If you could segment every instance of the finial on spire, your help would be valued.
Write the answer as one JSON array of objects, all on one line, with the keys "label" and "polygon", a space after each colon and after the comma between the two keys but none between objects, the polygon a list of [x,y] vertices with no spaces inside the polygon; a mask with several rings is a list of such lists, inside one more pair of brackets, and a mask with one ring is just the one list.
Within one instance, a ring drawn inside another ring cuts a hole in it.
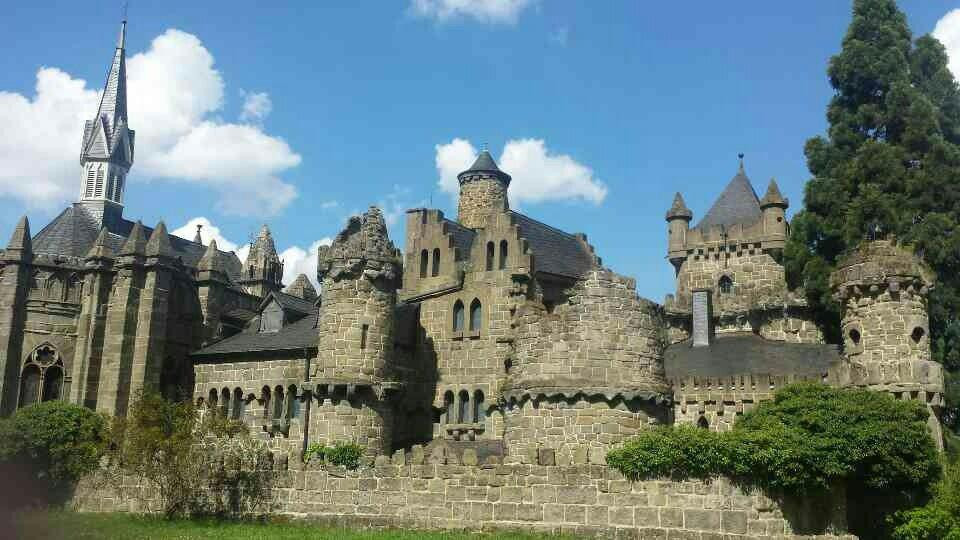
[{"label": "finial on spire", "polygon": [[739,166],[739,170],[741,173],[744,172],[744,160],[743,162],[744,157],[744,153],[740,152],[739,154],[738,152]]},{"label": "finial on spire", "polygon": [[203,224],[199,222],[196,226],[196,234],[194,240],[193,239],[194,242],[202,245],[202,241],[201,230],[203,228]]},{"label": "finial on spire", "polygon": [[122,18],[120,34],[118,39],[117,48],[120,49],[125,49],[125,39],[127,20],[127,14],[128,4],[129,3],[125,2],[122,9]]},{"label": "finial on spire", "polygon": [[488,152],[488,144],[485,142],[483,142],[481,146],[481,151],[484,152]]}]

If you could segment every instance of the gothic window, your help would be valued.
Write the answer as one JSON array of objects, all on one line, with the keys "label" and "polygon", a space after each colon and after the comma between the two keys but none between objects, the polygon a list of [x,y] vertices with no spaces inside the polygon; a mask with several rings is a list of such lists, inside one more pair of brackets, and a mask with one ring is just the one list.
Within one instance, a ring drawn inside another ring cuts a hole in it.
[{"label": "gothic window", "polygon": [[21,371],[20,392],[18,402],[19,407],[28,406],[43,401],[57,400],[62,398],[64,381],[64,368],[61,358],[55,348],[47,343],[38,347],[28,356]]},{"label": "gothic window", "polygon": [[469,415],[470,410],[469,405],[470,397],[469,399],[469,394],[465,389],[459,393],[459,405],[458,410],[457,423],[462,424],[470,422]]},{"label": "gothic window", "polygon": [[721,293],[726,294],[730,293],[732,291],[733,283],[732,279],[729,276],[725,275],[719,279],[718,286]]},{"label": "gothic window", "polygon": [[420,277],[423,278],[427,277],[428,259],[429,258],[428,251],[425,249],[420,252]]},{"label": "gothic window", "polygon": [[263,417],[264,421],[269,420],[270,416],[271,389],[267,386],[262,387],[261,399],[263,407]]},{"label": "gothic window", "polygon": [[502,270],[506,268],[508,251],[508,243],[505,239],[500,242],[499,259],[499,269]]},{"label": "gothic window", "polygon": [[289,420],[297,416],[298,410],[297,387],[294,385],[290,385],[287,394],[287,405],[285,414],[285,418]]},{"label": "gothic window", "polygon": [[233,395],[232,408],[232,418],[236,420],[240,420],[243,415],[243,392],[238,386],[234,391]]},{"label": "gothic window", "polygon": [[208,402],[208,406],[210,409],[211,413],[216,413],[218,404],[218,393],[216,389],[211,389],[209,392]]},{"label": "gothic window", "polygon": [[284,391],[282,386],[276,386],[274,392],[274,397],[273,418],[274,422],[278,422],[282,419],[284,412]]},{"label": "gothic window", "polygon": [[434,278],[439,275],[440,265],[440,257],[441,253],[439,248],[434,248],[433,253],[432,270],[431,274]]},{"label": "gothic window", "polygon": [[453,332],[462,332],[464,327],[464,306],[462,301],[458,300],[454,303],[453,312]]},{"label": "gothic window", "polygon": [[480,301],[478,299],[474,299],[470,306],[470,318],[469,322],[471,331],[479,331],[481,326],[482,314],[482,309]]},{"label": "gothic window", "polygon": [[483,423],[485,418],[484,403],[484,395],[481,390],[477,390],[474,392],[473,411],[473,423]]},{"label": "gothic window", "polygon": [[454,395],[452,391],[447,391],[444,396],[444,424],[450,424],[455,423],[455,412]]},{"label": "gothic window", "polygon": [[487,271],[493,270],[495,251],[495,247],[493,241],[487,243],[486,248],[486,265],[485,267]]}]

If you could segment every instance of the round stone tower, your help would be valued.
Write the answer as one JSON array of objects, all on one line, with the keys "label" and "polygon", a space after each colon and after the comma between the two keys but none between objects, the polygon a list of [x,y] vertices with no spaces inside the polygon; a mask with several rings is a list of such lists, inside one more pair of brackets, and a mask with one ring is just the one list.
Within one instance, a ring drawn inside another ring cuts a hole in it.
[{"label": "round stone tower", "polygon": [[693,218],[693,214],[687,207],[681,194],[677,192],[670,208],[667,212],[665,218],[668,224],[668,258],[678,272],[687,255],[686,248],[687,235],[690,227],[690,222]]},{"label": "round stone tower", "polygon": [[394,337],[394,311],[396,304],[396,293],[401,281],[401,265],[398,251],[390,241],[381,211],[372,206],[364,215],[351,217],[346,227],[329,247],[321,247],[318,254],[318,274],[322,281],[322,297],[317,326],[319,334],[318,355],[312,379],[319,404],[316,414],[315,430],[311,429],[311,440],[326,443],[353,441],[365,446],[371,454],[390,451],[391,409],[387,401],[389,392],[397,387],[391,372]]},{"label": "round stone tower", "polygon": [[458,211],[458,221],[464,226],[475,229],[485,227],[487,216],[492,213],[505,211],[509,209],[507,190],[512,177],[500,170],[487,150],[483,150],[470,168],[458,175],[460,189]]},{"label": "round stone tower", "polygon": [[928,315],[928,293],[934,282],[934,275],[914,254],[890,240],[866,241],[842,258],[831,278],[833,293],[841,307],[844,358],[848,361],[841,366],[838,381],[842,385],[868,388],[892,393],[899,398],[921,400],[931,408],[931,428],[937,443],[941,441],[939,427],[935,414],[942,404],[944,383],[941,365],[931,360]]}]

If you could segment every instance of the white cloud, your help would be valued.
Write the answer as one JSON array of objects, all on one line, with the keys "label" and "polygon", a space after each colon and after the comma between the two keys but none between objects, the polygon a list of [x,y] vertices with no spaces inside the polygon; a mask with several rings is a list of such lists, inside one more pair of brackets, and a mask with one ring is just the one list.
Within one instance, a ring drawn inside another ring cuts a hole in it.
[{"label": "white cloud", "polygon": [[269,96],[266,92],[255,92],[251,93],[244,93],[245,97],[240,118],[241,121],[260,123],[272,112],[272,102]]},{"label": "white cloud", "polygon": [[481,22],[495,24],[515,24],[523,10],[535,4],[538,0],[411,0],[411,10],[416,14],[423,17],[435,19],[440,22],[463,18],[471,18]]},{"label": "white cloud", "polygon": [[[319,285],[317,281],[317,250],[320,245],[331,245],[332,238],[326,237],[312,243],[305,249],[296,245],[288,247],[279,253],[279,257],[284,263],[284,272],[282,280],[285,285],[289,285],[301,273],[305,273],[319,292]],[[251,245],[247,242],[238,248],[238,244],[228,239],[221,233],[221,229],[211,222],[208,218],[201,216],[190,219],[182,226],[172,230],[171,234],[189,240],[193,240],[198,224],[203,225],[201,232],[201,238],[204,244],[208,245],[211,239],[216,239],[218,249],[222,251],[235,251],[241,262],[245,261]]]},{"label": "white cloud", "polygon": [[[128,106],[131,127],[137,131],[136,161],[131,173],[133,178],[152,178],[199,183],[210,187],[219,193],[218,207],[227,213],[269,215],[278,213],[296,197],[296,188],[280,179],[280,175],[302,161],[283,139],[265,133],[260,125],[225,122],[217,117],[223,106],[224,83],[213,57],[196,36],[171,28],[153,40],[149,49],[128,58]],[[33,206],[52,207],[74,199],[81,183],[77,159],[84,120],[96,115],[99,87],[87,88],[87,83],[53,67],[39,69],[34,97],[0,91],[0,125],[16,126],[17,136],[0,138],[0,196],[10,196]],[[264,93],[266,108],[261,97],[258,111],[262,120],[272,106]],[[110,61],[104,53],[102,63]]]},{"label": "white cloud", "polygon": [[[499,168],[513,176],[508,192],[511,204],[518,206],[526,202],[538,202],[558,200],[583,200],[598,204],[606,198],[607,187],[594,176],[592,169],[578,162],[568,155],[551,153],[542,139],[516,139],[507,142],[498,161]],[[456,175],[471,166],[478,152],[468,140],[456,138],[448,144],[436,145],[435,161],[439,176],[439,185],[442,190],[455,196],[460,191]]]},{"label": "white cloud", "polygon": [[955,78],[960,79],[960,8],[952,10],[939,19],[934,28],[932,35],[940,41],[945,47],[949,57],[949,67]]}]

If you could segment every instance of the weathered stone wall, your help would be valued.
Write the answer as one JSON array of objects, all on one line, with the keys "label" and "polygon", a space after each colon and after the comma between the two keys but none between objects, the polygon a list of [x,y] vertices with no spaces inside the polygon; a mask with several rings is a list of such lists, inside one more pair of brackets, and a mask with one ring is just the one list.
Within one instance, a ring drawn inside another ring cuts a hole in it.
[{"label": "weathered stone wall", "polygon": [[[444,455],[426,458],[415,450],[408,458],[378,459],[378,466],[352,471],[305,466],[292,457],[275,490],[271,513],[351,526],[482,530],[511,529],[612,538],[715,540],[778,538],[783,540],[803,538],[802,532],[818,538],[848,538],[823,533],[832,523],[842,531],[844,505],[832,506],[826,501],[814,501],[801,510],[757,491],[746,491],[721,478],[709,482],[693,481],[677,482],[653,480],[630,483],[619,473],[603,465],[559,466],[525,465],[501,465],[469,466],[446,463]],[[138,492],[149,500],[154,492],[136,485],[133,478],[123,489],[82,487],[74,501],[78,508],[89,511],[143,511],[156,505],[141,506],[132,495]]]},{"label": "weathered stone wall", "polygon": [[[709,289],[714,291],[713,299],[714,314],[741,313],[760,306],[784,304],[787,290],[784,269],[772,256],[751,244],[734,246],[714,246],[698,247],[683,263],[677,276],[676,302],[678,307],[690,309],[693,291],[697,289]],[[732,281],[732,290],[728,293],[721,292],[718,283],[723,276],[728,276]]]},{"label": "weathered stone wall", "polygon": [[487,218],[491,213],[501,212],[509,209],[507,194],[507,185],[494,176],[477,174],[461,184],[458,202],[458,222],[469,228],[481,228],[486,226]]}]

